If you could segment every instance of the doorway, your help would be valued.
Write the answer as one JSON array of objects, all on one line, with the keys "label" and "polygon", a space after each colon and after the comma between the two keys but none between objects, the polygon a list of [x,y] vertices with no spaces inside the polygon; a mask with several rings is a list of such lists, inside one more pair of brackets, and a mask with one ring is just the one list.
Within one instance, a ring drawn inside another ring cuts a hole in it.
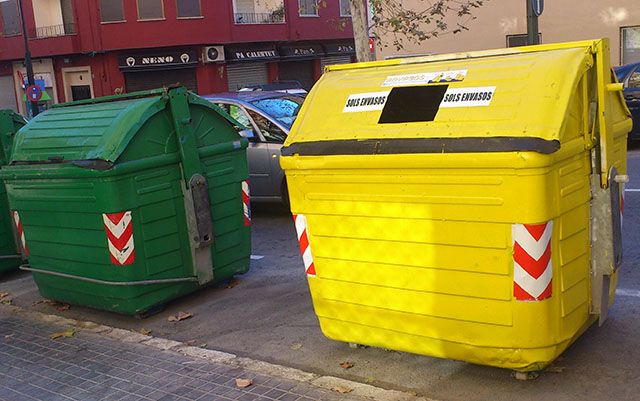
[{"label": "doorway", "polygon": [[91,69],[88,67],[84,67],[66,68],[62,69],[63,79],[65,94],[65,101],[73,101],[86,99],[90,99],[94,97]]}]

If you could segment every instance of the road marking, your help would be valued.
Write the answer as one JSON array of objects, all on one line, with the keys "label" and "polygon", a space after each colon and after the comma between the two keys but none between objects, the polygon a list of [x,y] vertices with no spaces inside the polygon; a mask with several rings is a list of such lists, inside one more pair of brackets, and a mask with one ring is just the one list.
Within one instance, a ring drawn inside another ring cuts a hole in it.
[{"label": "road marking", "polygon": [[640,298],[640,290],[624,289],[617,289],[616,291],[616,295],[621,296],[633,297]]},{"label": "road marking", "polygon": [[252,260],[259,260],[265,257],[262,255],[251,255],[250,258]]},{"label": "road marking", "polygon": [[631,188],[627,188],[626,187],[625,192],[640,192],[640,189]]}]

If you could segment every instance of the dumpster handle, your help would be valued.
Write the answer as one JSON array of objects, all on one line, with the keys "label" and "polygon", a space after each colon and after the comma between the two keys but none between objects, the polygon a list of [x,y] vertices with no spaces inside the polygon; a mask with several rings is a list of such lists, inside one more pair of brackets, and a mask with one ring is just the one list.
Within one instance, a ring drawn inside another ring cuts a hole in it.
[{"label": "dumpster handle", "polygon": [[0,258],[0,260],[9,259],[22,259],[22,256],[20,255],[1,255]]},{"label": "dumpster handle", "polygon": [[45,274],[78,280],[98,284],[118,286],[126,286],[145,285],[162,284],[184,282],[196,282],[198,281],[197,277],[170,278],[168,279],[144,280],[136,281],[116,282],[96,279],[78,276],[64,273],[54,272],[39,269],[31,268],[29,264],[24,264],[19,267],[20,270],[28,271],[38,273]]}]

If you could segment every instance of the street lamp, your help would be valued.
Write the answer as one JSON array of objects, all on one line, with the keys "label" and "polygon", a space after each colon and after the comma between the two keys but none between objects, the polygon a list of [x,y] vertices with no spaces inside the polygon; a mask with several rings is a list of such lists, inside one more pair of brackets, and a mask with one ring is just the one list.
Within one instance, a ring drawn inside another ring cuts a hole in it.
[{"label": "street lamp", "polygon": [[[24,40],[25,58],[25,64],[27,75],[27,82],[29,87],[35,84],[32,64],[30,51],[28,45],[28,40],[25,23],[23,9],[23,5],[22,0],[16,0],[18,1],[22,35]],[[31,103],[31,109],[33,117],[37,116],[39,112],[38,106],[38,102],[34,101],[31,101],[29,97],[27,97],[27,101]],[[12,0],[0,0],[0,3],[8,2]]]}]

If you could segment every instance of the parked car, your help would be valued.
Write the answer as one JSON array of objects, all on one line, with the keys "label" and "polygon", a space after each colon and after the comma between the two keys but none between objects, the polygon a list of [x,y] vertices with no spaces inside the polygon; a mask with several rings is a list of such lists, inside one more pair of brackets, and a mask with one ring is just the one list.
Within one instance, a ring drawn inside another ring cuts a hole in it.
[{"label": "parked car", "polygon": [[221,107],[248,129],[241,130],[240,134],[249,139],[248,158],[250,182],[250,195],[252,201],[280,201],[288,206],[288,194],[285,176],[279,165],[280,150],[298,113],[300,108],[304,101],[304,97],[298,95],[274,91],[246,91],[215,94],[203,97]]},{"label": "parked car", "polygon": [[247,91],[273,91],[282,92],[301,95],[303,96],[307,94],[307,92],[302,86],[300,82],[296,81],[277,81],[268,84],[250,85],[243,87],[239,89],[240,92]]},{"label": "parked car", "polygon": [[614,70],[619,82],[623,83],[624,87],[624,96],[628,107],[632,114],[633,122],[633,128],[629,136],[630,141],[640,141],[640,62],[615,68]]}]

